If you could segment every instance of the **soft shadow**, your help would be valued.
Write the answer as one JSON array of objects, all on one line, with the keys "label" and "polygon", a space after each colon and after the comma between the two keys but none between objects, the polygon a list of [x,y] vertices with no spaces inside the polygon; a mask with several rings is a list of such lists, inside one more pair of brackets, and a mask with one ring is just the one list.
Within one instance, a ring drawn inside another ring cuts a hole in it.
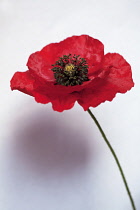
[{"label": "soft shadow", "polygon": [[37,174],[41,174],[44,176],[50,175],[53,176],[67,176],[71,175],[77,171],[85,169],[88,165],[90,160],[91,154],[91,147],[88,135],[87,136],[88,131],[83,128],[81,123],[81,130],[77,130],[73,128],[72,122],[68,122],[67,115],[65,118],[65,113],[62,115],[63,119],[62,121],[61,114],[57,114],[44,110],[39,109],[31,112],[26,112],[21,116],[17,119],[15,124],[13,127],[13,131],[12,154],[13,160],[17,162],[16,164],[19,164],[27,170],[31,171]]}]

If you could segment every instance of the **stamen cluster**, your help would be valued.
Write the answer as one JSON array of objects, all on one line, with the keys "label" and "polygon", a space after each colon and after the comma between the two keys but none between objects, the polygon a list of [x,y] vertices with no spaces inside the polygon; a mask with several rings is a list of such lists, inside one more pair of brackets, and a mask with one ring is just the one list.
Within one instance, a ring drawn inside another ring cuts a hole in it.
[{"label": "stamen cluster", "polygon": [[88,74],[88,67],[87,63],[85,59],[80,57],[80,55],[73,55],[73,57],[70,53],[69,55],[64,55],[57,60],[52,66],[53,66],[52,71],[54,72],[54,76],[56,80],[56,85],[71,86],[80,85],[84,82],[87,81],[89,81],[87,74]]}]

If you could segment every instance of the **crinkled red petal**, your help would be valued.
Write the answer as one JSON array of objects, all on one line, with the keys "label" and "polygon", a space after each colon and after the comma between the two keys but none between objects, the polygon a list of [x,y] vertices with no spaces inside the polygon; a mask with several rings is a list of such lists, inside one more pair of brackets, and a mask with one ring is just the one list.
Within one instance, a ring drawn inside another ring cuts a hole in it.
[{"label": "crinkled red petal", "polygon": [[88,86],[91,81],[84,82],[82,85],[70,86],[55,85],[53,82],[49,82],[45,83],[41,82],[38,80],[37,81],[34,85],[34,89],[36,93],[37,92],[52,98],[56,98],[61,96],[65,96],[65,95],[73,93],[77,93],[84,89]]},{"label": "crinkled red petal", "polygon": [[49,57],[44,58],[41,54],[40,52],[36,52],[32,54],[31,54],[28,60],[27,65],[30,71],[35,77],[39,79],[39,78],[44,81],[52,81],[54,82],[55,80],[53,71],[51,70],[52,68],[51,64],[52,64],[54,63],[50,63]]},{"label": "crinkled red petal", "polygon": [[39,103],[41,103],[45,104],[51,102],[52,104],[52,106],[55,112],[56,111],[61,112],[65,110],[71,109],[73,107],[76,100],[76,96],[74,94],[70,95],[70,94],[63,96],[63,95],[59,97],[53,98],[55,97],[50,98],[52,97],[49,98],[48,96],[38,93],[35,93],[34,96],[35,96],[35,100]]},{"label": "crinkled red petal", "polygon": [[[95,79],[89,84],[90,85],[80,92],[80,99],[79,97],[78,102],[86,111],[91,105],[91,107],[95,107],[102,103],[106,101],[111,101],[115,97],[116,93],[124,93],[129,90],[134,86],[134,83],[132,79],[131,67],[122,56],[116,53],[107,53],[104,58],[104,62],[102,67],[103,77],[102,76]],[[106,76],[105,72],[107,72]]]},{"label": "crinkled red petal", "polygon": [[49,99],[50,98],[46,96],[48,95],[44,95],[40,93],[36,92],[35,91],[34,95],[36,102],[44,104],[46,104],[50,102],[52,101]]},{"label": "crinkled red petal", "polygon": [[32,72],[33,73],[38,77],[46,81],[54,81],[54,77],[52,69],[52,64],[54,64],[58,59],[64,55],[73,54],[80,55],[80,57],[85,58],[87,61],[89,68],[88,72],[89,76],[89,77],[95,72],[98,70],[104,55],[104,47],[102,43],[98,40],[91,37],[87,35],[83,35],[79,36],[73,36],[66,39],[58,43],[54,43],[50,44],[45,47],[40,51],[32,54],[29,58],[27,64],[27,65]]},{"label": "crinkled red petal", "polygon": [[64,96],[66,97],[60,97],[53,101],[52,102],[52,106],[55,111],[57,111],[61,112],[65,110],[71,109],[73,107],[76,100],[76,99],[75,95],[70,95],[72,96],[68,95]]},{"label": "crinkled red petal", "polygon": [[11,89],[14,90],[16,89],[22,92],[30,95],[33,96],[34,90],[34,78],[30,75],[29,71],[25,71],[27,72],[16,72],[13,76],[11,80]]},{"label": "crinkled red petal", "polygon": [[111,84],[104,80],[100,78],[96,78],[98,79],[93,80],[89,88],[87,88],[80,92],[78,102],[84,109],[85,111],[90,107],[96,107],[100,104],[106,101],[110,101],[115,97],[116,93],[116,88]]},{"label": "crinkled red petal", "polygon": [[103,68],[108,71],[110,72],[108,76],[107,77],[108,82],[112,84],[116,87],[117,92],[124,93],[129,90],[134,86],[134,81],[133,83],[132,76],[131,67],[127,61],[119,54],[115,53],[109,53],[105,55],[104,58]]}]

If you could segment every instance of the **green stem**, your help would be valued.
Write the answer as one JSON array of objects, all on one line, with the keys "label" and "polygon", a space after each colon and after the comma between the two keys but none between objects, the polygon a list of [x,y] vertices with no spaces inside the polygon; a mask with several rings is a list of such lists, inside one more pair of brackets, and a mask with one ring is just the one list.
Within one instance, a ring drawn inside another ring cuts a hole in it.
[{"label": "green stem", "polygon": [[133,198],[132,197],[131,193],[128,186],[125,176],[119,161],[117,156],[114,150],[108,140],[106,136],[99,123],[93,114],[90,110],[89,108],[88,110],[87,110],[89,114],[94,121],[100,132],[102,136],[109,148],[116,162],[120,172],[122,178],[127,192],[131,203],[132,207],[133,210],[137,210],[136,209]]}]

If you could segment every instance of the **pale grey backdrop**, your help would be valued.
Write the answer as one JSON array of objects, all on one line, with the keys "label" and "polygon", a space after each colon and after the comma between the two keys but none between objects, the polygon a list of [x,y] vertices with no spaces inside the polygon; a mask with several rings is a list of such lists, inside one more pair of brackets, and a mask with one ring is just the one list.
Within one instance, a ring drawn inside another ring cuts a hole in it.
[{"label": "pale grey backdrop", "polygon": [[127,179],[138,208],[140,210],[140,132],[139,128],[140,108],[140,67],[139,63],[140,41],[140,1],[136,0],[120,0],[116,1],[108,0],[70,0],[72,1],[62,0],[0,0],[0,51],[1,55],[0,78],[0,209],[5,210],[100,210],[131,210],[130,203],[115,162],[96,127],[86,112],[77,104],[71,110],[59,113],[53,111],[50,104],[46,105],[37,104],[32,97],[21,93],[17,91],[11,92],[9,86],[9,82],[15,71],[23,71],[27,70],[26,63],[29,55],[50,43],[59,41],[69,36],[74,35],[87,34],[102,41],[105,46],[105,52],[117,52],[123,55],[132,66],[135,86],[131,91],[123,95],[117,94],[116,98],[111,102],[107,102],[92,110],[99,120],[118,155],[125,172]]}]

